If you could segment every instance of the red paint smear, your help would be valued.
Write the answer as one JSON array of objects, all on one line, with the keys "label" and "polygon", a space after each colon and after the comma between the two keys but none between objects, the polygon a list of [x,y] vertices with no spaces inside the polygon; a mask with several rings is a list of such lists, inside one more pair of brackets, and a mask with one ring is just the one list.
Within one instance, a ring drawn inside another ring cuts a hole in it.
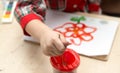
[{"label": "red paint smear", "polygon": [[[95,32],[97,29],[94,27],[88,26],[82,23],[78,24],[72,23],[73,22],[69,22],[67,23],[66,23],[61,26],[56,27],[54,30],[61,33],[67,38],[71,37],[74,38],[78,38],[80,42],[80,43],[77,43],[73,40],[75,39],[70,39],[70,41],[75,45],[79,45],[77,46],[81,45],[82,40],[83,41],[89,41],[93,40],[93,36],[91,34]],[[58,30],[61,28],[65,28],[65,30],[67,30],[65,32]],[[85,29],[88,28],[92,29],[92,31],[86,32]],[[65,35],[70,32],[74,32],[72,34],[68,36],[69,35]],[[71,25],[69,27],[65,27],[67,28],[64,27],[67,25]],[[89,39],[83,38],[85,37],[89,37]],[[77,25],[81,25],[81,27],[79,26]],[[78,33],[81,32],[83,33]]]}]

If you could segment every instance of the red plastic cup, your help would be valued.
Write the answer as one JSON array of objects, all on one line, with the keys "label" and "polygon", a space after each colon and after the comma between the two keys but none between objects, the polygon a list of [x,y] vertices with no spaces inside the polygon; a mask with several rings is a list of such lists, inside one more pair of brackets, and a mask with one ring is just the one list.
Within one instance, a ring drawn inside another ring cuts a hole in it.
[{"label": "red plastic cup", "polygon": [[77,67],[79,66],[80,62],[80,57],[79,56],[74,50],[70,49],[66,49],[66,50],[62,55],[58,56],[50,57],[50,61],[53,67],[53,73],[76,73],[77,71]]}]

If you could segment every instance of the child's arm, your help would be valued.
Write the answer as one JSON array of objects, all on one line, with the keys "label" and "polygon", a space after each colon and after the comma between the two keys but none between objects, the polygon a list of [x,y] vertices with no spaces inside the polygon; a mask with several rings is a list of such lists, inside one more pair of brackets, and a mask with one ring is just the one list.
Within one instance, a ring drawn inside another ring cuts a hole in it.
[{"label": "child's arm", "polygon": [[[18,0],[17,7],[16,5],[15,12],[14,13],[17,20],[19,22],[23,29],[24,30],[28,22],[32,20],[37,19],[41,21],[43,21],[45,16],[46,9],[46,5],[41,1],[43,0]],[[24,32],[25,34],[25,31]]]},{"label": "child's arm", "polygon": [[[69,44],[65,39],[63,35],[59,33],[54,31],[43,23],[42,20],[43,22],[43,18],[45,15],[45,11],[46,9],[44,8],[44,4],[41,2],[43,0],[30,0],[26,1],[27,0],[23,1],[25,0],[19,0],[18,4],[15,10],[15,15],[18,20],[18,21],[21,25],[24,31],[26,32],[33,37],[34,37],[41,42],[40,43],[41,46],[40,46],[44,53],[49,56],[53,56],[62,54],[66,48],[67,45]],[[36,7],[38,6],[43,6],[41,7]],[[40,3],[38,3],[39,1],[40,1]]]}]

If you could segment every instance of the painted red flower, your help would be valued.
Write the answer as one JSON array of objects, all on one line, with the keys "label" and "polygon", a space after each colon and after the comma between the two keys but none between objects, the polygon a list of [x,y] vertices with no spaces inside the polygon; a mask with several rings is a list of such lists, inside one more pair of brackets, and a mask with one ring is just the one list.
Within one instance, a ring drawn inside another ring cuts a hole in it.
[{"label": "painted red flower", "polygon": [[77,23],[67,22],[69,23],[66,23],[62,25],[55,28],[54,30],[59,32],[63,34],[69,42],[75,45],[80,45],[82,41],[90,41],[93,39],[92,32],[93,34],[96,30],[96,28],[94,27],[88,26],[82,23],[77,24],[79,23],[75,24]]}]

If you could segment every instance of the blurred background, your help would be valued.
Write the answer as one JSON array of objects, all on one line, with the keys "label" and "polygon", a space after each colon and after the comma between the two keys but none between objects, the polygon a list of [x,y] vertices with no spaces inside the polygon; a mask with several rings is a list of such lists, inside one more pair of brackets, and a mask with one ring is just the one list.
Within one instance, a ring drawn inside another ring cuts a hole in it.
[{"label": "blurred background", "polygon": [[120,0],[102,0],[101,3],[102,12],[103,14],[113,16],[120,17]]},{"label": "blurred background", "polygon": [[[101,4],[102,12],[103,14],[113,16],[120,17],[120,0],[101,0]],[[10,1],[8,0],[1,0],[0,2],[0,8],[1,7],[0,10],[0,11],[4,9],[6,4],[5,3],[5,1]],[[1,5],[5,5],[4,6],[1,6]],[[11,0],[14,1],[16,0]]]}]

